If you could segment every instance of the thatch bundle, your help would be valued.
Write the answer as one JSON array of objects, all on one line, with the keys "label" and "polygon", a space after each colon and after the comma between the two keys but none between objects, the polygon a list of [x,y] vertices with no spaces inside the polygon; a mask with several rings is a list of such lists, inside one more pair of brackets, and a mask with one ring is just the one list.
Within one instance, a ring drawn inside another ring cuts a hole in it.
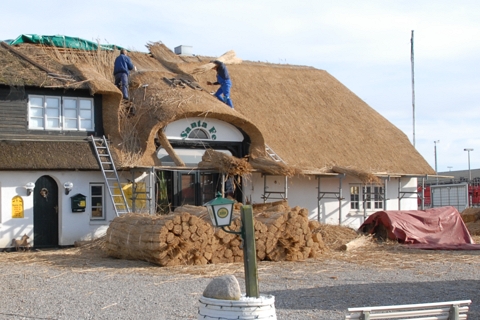
[{"label": "thatch bundle", "polygon": [[464,222],[468,230],[471,235],[480,235],[480,208],[475,208],[471,207],[473,208],[468,208],[464,210],[461,214],[462,219]]},{"label": "thatch bundle", "polygon": [[107,230],[105,249],[109,256],[124,259],[134,259],[148,261],[163,266],[186,264],[206,264],[211,260],[212,254],[216,249],[218,241],[213,235],[214,231],[210,223],[202,217],[206,214],[197,210],[198,215],[186,212],[170,215],[153,216],[140,214],[127,214],[114,219]]},{"label": "thatch bundle", "polygon": [[[259,225],[259,232],[257,237],[257,225],[256,230],[257,256],[260,260],[279,261],[285,260],[292,261],[304,260],[310,257],[316,257],[319,253],[320,244],[314,241],[312,235],[308,222],[308,209],[297,207],[289,209],[288,206],[285,211],[265,212],[254,216]],[[265,254],[264,258],[261,257]]]},{"label": "thatch bundle", "polygon": [[278,162],[271,159],[266,158],[262,157],[255,157],[250,160],[250,163],[253,168],[258,170],[264,173],[275,175],[280,175],[284,176],[291,177],[300,173],[302,171],[287,165],[282,162]]},{"label": "thatch bundle", "polygon": [[239,175],[250,174],[252,171],[252,167],[246,159],[242,158],[242,159],[227,155],[227,154],[213,150],[214,149],[207,149],[202,157],[202,161],[197,165],[204,168],[216,168],[219,172],[234,176],[235,175]]},{"label": "thatch bundle", "polygon": [[347,175],[348,176],[352,176],[356,177],[361,181],[366,184],[381,184],[381,180],[378,177],[371,173],[365,171],[347,167],[333,166],[331,171],[338,173],[343,173]]},{"label": "thatch bundle", "polygon": [[[219,228],[214,229],[209,220],[205,207],[185,206],[176,209],[174,213],[166,216],[153,216],[137,214],[129,214],[113,219],[107,231],[105,247],[106,253],[110,256],[123,259],[135,259],[147,261],[163,266],[169,266],[189,264],[228,263],[243,261],[243,250],[240,246],[241,240],[239,235],[228,233]],[[290,208],[286,201],[254,207],[256,252],[258,260],[280,261],[284,260],[297,261],[317,256],[324,248],[321,236],[311,232],[312,227],[308,220],[308,210],[300,207]],[[239,212],[240,205],[236,204],[234,216],[230,229],[238,232],[241,227],[241,222]]]},{"label": "thatch bundle", "polygon": [[[236,53],[232,50],[230,50],[219,57],[215,59],[226,64],[238,64],[242,62],[242,60],[236,56]],[[194,69],[192,72],[192,74],[204,73],[214,68],[215,64],[211,62],[208,63]]]},{"label": "thatch bundle", "polygon": [[468,208],[461,212],[461,215],[462,219],[465,223],[474,222],[480,220],[480,208],[476,208],[473,207],[469,208]]},{"label": "thatch bundle", "polygon": [[478,220],[474,222],[470,222],[466,223],[466,226],[470,234],[470,235],[475,236],[480,236],[480,220]]},{"label": "thatch bundle", "polygon": [[314,241],[319,242],[321,250],[331,249],[336,250],[341,249],[341,246],[353,240],[358,237],[357,231],[349,227],[340,225],[323,224],[317,221],[309,221],[309,226],[312,233],[312,237]]}]

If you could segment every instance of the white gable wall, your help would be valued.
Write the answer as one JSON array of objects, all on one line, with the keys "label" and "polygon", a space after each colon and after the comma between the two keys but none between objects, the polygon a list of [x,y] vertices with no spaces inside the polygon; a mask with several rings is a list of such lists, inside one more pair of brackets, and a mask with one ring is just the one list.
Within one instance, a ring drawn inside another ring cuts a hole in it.
[{"label": "white gable wall", "polygon": [[[298,206],[308,209],[310,213],[309,218],[312,220],[318,220],[322,223],[338,225],[340,219],[342,225],[349,226],[356,229],[364,222],[364,213],[362,209],[358,210],[354,210],[350,209],[350,184],[361,184],[361,182],[351,177],[342,178],[342,205],[341,220],[339,216],[339,201],[331,198],[337,195],[329,194],[324,197],[320,202],[320,206],[318,211],[318,180],[313,176],[307,176],[305,177],[298,177],[288,178],[287,200],[291,207]],[[246,200],[253,204],[258,203],[263,203],[262,195],[264,194],[264,177],[258,173],[254,173],[248,179],[244,179],[244,193]],[[401,188],[402,192],[408,191],[401,200],[401,210],[418,210],[416,193],[417,185],[417,178],[401,178]],[[391,178],[387,183],[387,210],[398,210],[398,178]],[[339,192],[339,177],[321,177],[321,192]],[[272,192],[284,192],[284,177],[278,176],[267,176],[267,191]],[[273,194],[266,202],[271,202],[281,200],[281,194]],[[367,216],[377,211],[383,209],[372,209],[367,211]]]},{"label": "white gable wall", "polygon": [[[5,171],[0,173],[0,248],[10,247],[12,238],[19,238],[25,233],[30,237],[29,241],[33,243],[33,203],[34,199],[33,193],[27,197],[27,192],[23,186],[30,182],[34,182],[42,176],[47,175],[53,178],[58,186],[59,245],[63,246],[72,245],[79,240],[90,240],[101,236],[105,234],[110,221],[116,216],[113,207],[107,188],[104,189],[104,210],[106,210],[106,220],[91,220],[90,183],[105,183],[101,171],[84,171],[80,172],[70,171],[41,171]],[[71,209],[71,197],[79,193],[86,196],[86,212],[73,213]],[[12,198],[17,195],[21,196],[24,202],[24,218],[12,218]],[[73,182],[73,188],[69,195],[65,195],[63,186],[65,182]]]}]

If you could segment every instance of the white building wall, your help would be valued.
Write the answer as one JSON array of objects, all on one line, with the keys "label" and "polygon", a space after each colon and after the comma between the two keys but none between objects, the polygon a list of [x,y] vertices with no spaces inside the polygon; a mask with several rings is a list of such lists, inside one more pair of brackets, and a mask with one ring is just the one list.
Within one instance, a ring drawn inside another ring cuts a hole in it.
[{"label": "white building wall", "polygon": [[[110,222],[116,215],[107,189],[104,190],[104,201],[106,213],[106,220],[91,220],[90,183],[104,183],[103,176],[99,171],[84,171],[80,172],[68,171],[50,171],[46,172],[28,171],[8,172],[3,170],[0,174],[0,248],[10,247],[12,238],[19,238],[25,233],[30,236],[30,240],[33,244],[33,194],[29,196],[23,186],[30,182],[36,182],[42,175],[47,175],[53,178],[58,186],[58,193],[59,245],[64,246],[73,245],[76,240],[90,240],[104,235]],[[338,199],[323,198],[318,206],[318,180],[313,176],[289,178],[287,188],[288,203],[291,207],[298,206],[309,209],[310,219],[334,225],[342,224],[357,229],[364,220],[364,211],[350,210],[350,187],[352,183],[358,184],[361,182],[349,177],[342,179],[342,209],[340,214]],[[264,178],[260,173],[255,173],[245,180],[243,188],[245,199],[251,203],[263,203],[264,187]],[[401,190],[408,193],[403,194],[401,205],[401,210],[417,210],[417,197],[415,193],[417,186],[416,178],[401,178]],[[266,202],[273,202],[281,199],[281,195],[274,192],[285,192],[285,178],[280,176],[267,176],[267,191],[273,192]],[[387,184],[387,210],[398,210],[398,178],[392,178]],[[321,192],[339,192],[339,177],[321,177]],[[71,209],[71,197],[79,193],[85,195],[87,203],[85,212],[73,213]],[[17,195],[21,196],[24,202],[24,218],[12,218],[12,198]],[[64,182],[73,182],[73,190],[66,196],[63,187]],[[369,210],[367,216],[371,214],[376,210]]]},{"label": "white building wall", "polygon": [[[361,184],[361,182],[351,177],[346,177],[342,179],[341,186],[342,193],[341,210],[338,209],[340,205],[337,198],[339,193],[339,182],[340,178],[337,176],[328,177],[322,176],[320,182],[320,188],[321,192],[331,192],[337,194],[326,194],[318,204],[318,181],[315,176],[308,176],[304,177],[298,177],[288,178],[287,198],[288,202],[291,207],[298,206],[308,209],[310,213],[309,218],[312,220],[317,220],[322,223],[349,226],[356,229],[364,222],[364,210],[354,210],[350,209],[350,186],[353,184]],[[265,202],[262,196],[265,192],[264,185],[264,178],[260,173],[255,173],[249,178],[244,180],[244,194],[246,200],[253,204]],[[400,194],[404,196],[401,201],[401,210],[418,210],[416,193],[417,186],[417,178],[401,178]],[[266,176],[267,191],[272,193],[267,202],[271,202],[281,200],[281,195],[274,192],[283,192],[285,189],[285,181],[284,177],[278,176]],[[392,178],[387,182],[387,210],[399,210],[399,178]],[[373,213],[382,209],[371,209],[366,212],[367,217]]]},{"label": "white building wall", "polygon": [[[29,241],[34,244],[33,233],[33,193],[29,197],[24,187],[29,182],[36,182],[39,177],[46,175],[52,177],[56,182],[58,187],[59,246],[73,245],[76,240],[90,240],[104,235],[110,222],[116,215],[107,188],[104,189],[104,210],[106,210],[106,220],[91,220],[90,183],[105,183],[101,171],[66,171],[62,172],[58,171],[30,171],[6,172],[0,172],[0,248],[10,247],[13,237],[18,239],[25,233],[30,237]],[[86,207],[85,212],[73,213],[71,209],[71,197],[79,193],[86,196]],[[24,218],[12,218],[12,198],[17,195],[21,196],[24,202]],[[65,195],[64,182],[73,182],[73,188],[69,195]]]}]

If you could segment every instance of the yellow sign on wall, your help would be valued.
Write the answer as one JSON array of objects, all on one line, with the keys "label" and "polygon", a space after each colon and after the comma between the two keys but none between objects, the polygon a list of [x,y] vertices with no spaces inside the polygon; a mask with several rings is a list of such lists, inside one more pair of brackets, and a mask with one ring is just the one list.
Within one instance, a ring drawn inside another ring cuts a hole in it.
[{"label": "yellow sign on wall", "polygon": [[[143,209],[147,208],[146,188],[146,184],[141,182],[136,184],[136,190],[138,194],[135,200],[135,205],[137,210]],[[132,209],[133,203],[132,199],[133,197],[132,183],[122,183],[121,186],[126,199],[128,204]],[[115,201],[117,205],[121,209],[125,209],[124,206],[118,204],[123,204],[121,197],[115,197]],[[113,191],[115,195],[121,195],[120,190],[116,183]]]},{"label": "yellow sign on wall", "polygon": [[22,197],[18,196],[13,197],[12,200],[12,218],[24,218],[24,206]]}]

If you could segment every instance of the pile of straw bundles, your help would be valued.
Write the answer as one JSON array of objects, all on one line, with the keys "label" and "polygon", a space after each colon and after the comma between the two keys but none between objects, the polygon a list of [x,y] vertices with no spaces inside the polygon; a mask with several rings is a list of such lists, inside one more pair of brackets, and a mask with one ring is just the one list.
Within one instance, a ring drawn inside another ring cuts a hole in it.
[{"label": "pile of straw bundles", "polygon": [[134,259],[148,261],[163,266],[172,266],[182,264],[206,264],[212,259],[212,254],[216,249],[218,240],[213,236],[214,232],[210,222],[202,218],[203,212],[199,216],[186,212],[167,215],[159,215],[155,216],[131,213],[115,218],[111,223],[107,231],[105,249],[109,256],[124,259]]},{"label": "pile of straw bundles", "polygon": [[[206,207],[184,206],[179,208],[172,214],[159,216],[155,216],[136,214],[128,214],[115,218],[111,223],[107,232],[105,247],[106,252],[110,256],[123,259],[135,259],[147,261],[163,266],[243,262],[243,251],[240,236],[228,233],[219,228],[213,228],[206,212]],[[300,207],[289,208],[287,201],[281,201],[270,204],[254,205],[255,235],[257,255],[258,260],[279,261],[283,260],[296,261],[318,256],[323,245],[321,238],[312,233],[308,218],[308,210]],[[235,204],[234,216],[230,229],[240,231],[241,223],[239,211],[241,204]]]}]

